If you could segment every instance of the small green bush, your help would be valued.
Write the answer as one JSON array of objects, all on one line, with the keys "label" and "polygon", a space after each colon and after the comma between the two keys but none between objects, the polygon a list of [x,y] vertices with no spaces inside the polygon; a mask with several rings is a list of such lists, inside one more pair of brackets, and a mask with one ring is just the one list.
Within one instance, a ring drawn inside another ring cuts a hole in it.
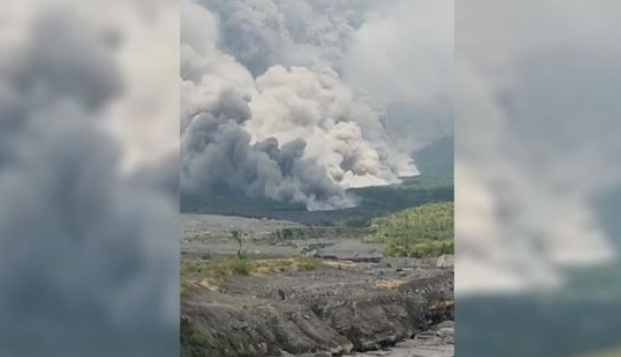
[{"label": "small green bush", "polygon": [[242,258],[238,258],[230,260],[228,269],[235,275],[250,275],[254,269],[254,264],[250,260]]},{"label": "small green bush", "polygon": [[446,254],[453,254],[454,250],[454,241],[429,241],[411,242],[413,243],[391,241],[386,246],[384,254],[387,256],[399,257],[397,256],[406,257],[419,258],[440,256]]}]

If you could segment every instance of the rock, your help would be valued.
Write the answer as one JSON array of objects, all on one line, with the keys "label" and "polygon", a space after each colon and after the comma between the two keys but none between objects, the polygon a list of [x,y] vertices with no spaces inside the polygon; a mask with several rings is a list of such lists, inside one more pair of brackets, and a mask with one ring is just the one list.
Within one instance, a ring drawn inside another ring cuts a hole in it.
[{"label": "rock", "polygon": [[[311,272],[299,272],[294,275],[280,278],[276,283],[268,278],[246,277],[226,280],[229,293],[224,294],[206,291],[189,299],[182,300],[182,357],[192,356],[192,350],[201,349],[207,356],[236,357],[306,356],[315,357],[345,355],[353,350],[366,351],[394,344],[410,337],[414,331],[430,330],[432,321],[441,321],[452,318],[453,278],[452,272],[436,269],[425,274],[405,279],[403,284],[389,289],[375,286],[375,280],[361,274],[354,280],[344,279],[336,268],[326,278],[324,268]],[[444,343],[439,334],[442,326],[428,334],[433,338],[424,340],[425,334],[417,335],[417,346],[430,346]],[[394,357],[386,351],[374,351],[375,355],[363,354],[358,356],[379,356]],[[320,275],[320,280],[335,279],[332,283],[315,282],[314,277]],[[442,335],[448,340],[451,334],[443,330]],[[394,356],[412,357],[412,353]],[[323,355],[310,351],[325,351]],[[250,294],[257,297],[250,300]]]},{"label": "rock", "polygon": [[314,357],[331,357],[332,355],[330,353],[324,352],[319,352],[314,354]]},{"label": "rock", "polygon": [[442,338],[448,337],[448,336],[452,337],[454,334],[454,329],[452,328],[442,328],[437,331],[437,335]]},{"label": "rock", "polygon": [[380,351],[371,351],[366,353],[366,355],[371,356],[388,356],[390,355],[390,351],[382,350],[378,350]]},{"label": "rock", "polygon": [[436,266],[440,268],[450,268],[454,267],[454,255],[443,255],[438,258],[436,262]]},{"label": "rock", "polygon": [[448,320],[437,324],[432,327],[432,330],[438,330],[442,328],[454,328],[454,321],[450,320]]}]

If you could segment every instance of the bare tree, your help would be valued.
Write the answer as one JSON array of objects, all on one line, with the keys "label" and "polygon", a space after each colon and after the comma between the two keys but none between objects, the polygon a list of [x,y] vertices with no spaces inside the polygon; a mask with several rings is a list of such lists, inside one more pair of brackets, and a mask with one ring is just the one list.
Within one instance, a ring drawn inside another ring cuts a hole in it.
[{"label": "bare tree", "polygon": [[238,243],[238,248],[237,255],[239,258],[243,258],[243,248],[244,236],[243,232],[235,230],[231,231],[232,238]]}]

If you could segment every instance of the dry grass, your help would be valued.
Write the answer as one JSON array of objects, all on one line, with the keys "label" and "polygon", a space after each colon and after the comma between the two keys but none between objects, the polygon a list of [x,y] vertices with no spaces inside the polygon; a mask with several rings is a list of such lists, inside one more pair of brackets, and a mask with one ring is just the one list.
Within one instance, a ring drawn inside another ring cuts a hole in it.
[{"label": "dry grass", "polygon": [[181,292],[182,296],[188,295],[193,291],[197,289],[207,289],[213,291],[217,291],[220,280],[229,276],[263,276],[279,272],[292,271],[303,271],[314,270],[321,264],[320,260],[302,255],[290,255],[292,256],[268,258],[230,257],[213,257],[207,256],[200,258],[188,258],[182,259],[181,266]]},{"label": "dry grass", "polygon": [[381,280],[375,283],[376,288],[377,287],[384,288],[395,288],[404,284],[405,282],[404,280],[400,279],[388,279],[384,280]]}]

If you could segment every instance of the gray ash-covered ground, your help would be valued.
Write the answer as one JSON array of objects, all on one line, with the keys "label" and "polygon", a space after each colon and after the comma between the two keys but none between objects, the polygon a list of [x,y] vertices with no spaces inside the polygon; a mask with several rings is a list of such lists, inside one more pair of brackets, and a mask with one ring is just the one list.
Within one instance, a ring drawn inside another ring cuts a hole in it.
[{"label": "gray ash-covered ground", "polygon": [[389,348],[375,351],[355,353],[351,356],[358,357],[447,357],[454,356],[454,325],[453,321],[446,321],[439,324],[435,325],[428,331],[420,333],[411,339],[400,342]]},{"label": "gray ash-covered ground", "polygon": [[[242,222],[247,232],[255,232],[254,238],[245,243],[244,250],[256,260],[264,257],[287,257],[307,251],[311,244],[314,256],[329,255],[331,259],[314,259],[317,265],[309,269],[299,269],[285,265],[272,264],[267,258],[260,262],[271,269],[260,269],[248,275],[226,275],[218,279],[206,278],[199,272],[186,273],[183,278],[186,288],[182,297],[182,332],[183,356],[238,357],[316,356],[349,355],[360,357],[382,356],[393,357],[452,357],[453,268],[438,268],[435,259],[382,258],[382,246],[365,244],[355,237],[341,239],[330,237],[274,244],[266,238],[269,232],[287,226],[287,222],[255,220],[239,222],[236,217],[235,228]],[[193,216],[193,236],[186,236],[182,245],[185,260],[202,259],[206,256],[237,253],[237,243],[228,238],[226,229],[217,230],[231,222],[231,218],[208,217],[202,222],[198,216]]]},{"label": "gray ash-covered ground", "polygon": [[196,214],[181,214],[182,232],[185,237],[195,233],[227,233],[233,230],[237,230],[254,233],[262,233],[271,232],[279,228],[292,227],[303,227],[303,225],[294,222],[269,219],[247,218],[231,216]]}]

